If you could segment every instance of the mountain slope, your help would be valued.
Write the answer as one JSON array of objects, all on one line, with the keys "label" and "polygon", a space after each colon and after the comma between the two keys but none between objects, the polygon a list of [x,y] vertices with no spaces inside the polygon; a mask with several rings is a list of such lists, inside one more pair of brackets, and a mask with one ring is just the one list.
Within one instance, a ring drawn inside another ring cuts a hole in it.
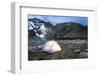
[{"label": "mountain slope", "polygon": [[56,33],[55,34],[55,38],[61,39],[60,38],[62,39],[63,38],[87,38],[88,32],[87,34],[88,30],[88,27],[86,26],[84,26],[78,23],[69,22],[67,23],[62,23],[55,26]]},{"label": "mountain slope", "polygon": [[[38,25],[42,23],[43,24],[44,24],[46,31],[45,29],[46,35],[45,36],[47,40],[52,39],[87,39],[88,31],[88,27],[87,26],[83,26],[82,24],[72,22],[60,23],[55,26],[51,23],[50,22],[46,22],[40,19],[34,18],[27,20],[30,21],[34,24],[36,24],[34,26],[38,27],[36,30],[37,32],[42,25]],[[36,34],[35,33],[33,28],[32,30],[27,31],[29,32],[29,37],[35,37],[36,39]],[[41,34],[41,31],[38,32]]]}]

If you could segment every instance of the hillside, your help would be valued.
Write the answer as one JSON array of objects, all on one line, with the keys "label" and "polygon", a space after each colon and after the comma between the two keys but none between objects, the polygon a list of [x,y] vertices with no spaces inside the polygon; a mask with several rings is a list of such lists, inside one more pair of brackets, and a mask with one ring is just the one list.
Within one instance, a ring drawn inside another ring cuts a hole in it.
[{"label": "hillside", "polygon": [[[81,39],[87,39],[88,31],[88,27],[87,26],[83,26],[82,24],[72,22],[60,23],[55,26],[51,23],[50,22],[46,22],[42,20],[34,18],[32,19],[30,19],[28,20],[35,24],[38,24],[36,25],[34,26],[39,27],[37,28],[36,29],[37,30],[38,32],[37,33],[41,34],[42,31],[39,31],[38,30],[40,30],[38,29],[43,25],[39,25],[39,24],[43,24],[44,25],[46,30],[45,31],[46,35],[45,33],[45,37],[47,40],[54,39],[78,39],[76,38]],[[36,37],[36,35],[34,31],[35,29],[33,29],[34,30],[29,30],[29,36],[30,38],[32,34],[33,37]]]},{"label": "hillside", "polygon": [[70,38],[75,39],[75,38],[78,39],[76,38],[82,39],[87,38],[88,32],[87,34],[88,30],[87,31],[88,27],[86,26],[84,26],[78,23],[69,22],[67,23],[62,23],[55,26],[56,33],[55,34],[55,38],[62,39],[72,39]]}]

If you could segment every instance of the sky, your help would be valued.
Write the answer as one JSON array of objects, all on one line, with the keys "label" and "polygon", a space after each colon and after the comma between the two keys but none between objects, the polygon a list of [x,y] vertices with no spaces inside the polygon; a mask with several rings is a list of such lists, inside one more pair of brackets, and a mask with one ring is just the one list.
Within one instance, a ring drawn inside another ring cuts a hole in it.
[{"label": "sky", "polygon": [[28,18],[37,18],[43,20],[47,22],[49,21],[50,22],[54,25],[58,24],[58,23],[71,22],[79,23],[83,25],[83,26],[87,26],[88,24],[88,17],[84,17],[76,16],[54,16],[40,15],[28,15]]}]

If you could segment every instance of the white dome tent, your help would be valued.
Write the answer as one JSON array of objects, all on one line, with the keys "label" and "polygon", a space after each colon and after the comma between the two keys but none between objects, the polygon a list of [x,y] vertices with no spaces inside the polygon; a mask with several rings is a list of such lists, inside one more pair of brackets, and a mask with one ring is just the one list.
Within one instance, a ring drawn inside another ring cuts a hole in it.
[{"label": "white dome tent", "polygon": [[61,51],[61,48],[57,41],[56,41],[50,40],[52,41],[47,41],[44,45],[43,44],[41,48],[43,49],[40,51],[44,51],[49,53],[53,53],[59,51]]}]

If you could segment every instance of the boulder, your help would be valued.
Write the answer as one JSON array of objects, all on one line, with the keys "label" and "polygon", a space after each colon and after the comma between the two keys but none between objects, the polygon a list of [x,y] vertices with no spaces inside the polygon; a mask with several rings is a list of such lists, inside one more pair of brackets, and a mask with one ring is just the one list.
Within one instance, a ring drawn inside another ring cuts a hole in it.
[{"label": "boulder", "polygon": [[86,52],[81,52],[79,55],[80,58],[87,58],[88,57],[88,53]]},{"label": "boulder", "polygon": [[75,52],[80,52],[80,49],[76,49],[76,50],[73,51]]}]

